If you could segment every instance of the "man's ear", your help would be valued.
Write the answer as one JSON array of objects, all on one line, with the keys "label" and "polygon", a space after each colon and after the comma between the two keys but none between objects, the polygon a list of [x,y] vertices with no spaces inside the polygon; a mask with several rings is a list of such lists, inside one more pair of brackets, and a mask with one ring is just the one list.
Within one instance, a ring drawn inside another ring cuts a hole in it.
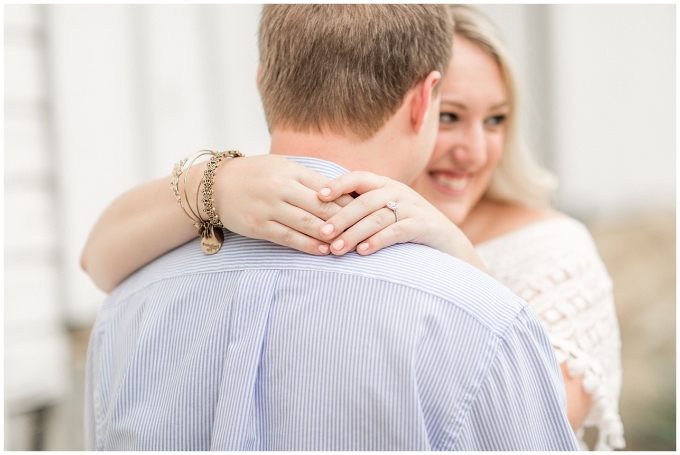
[{"label": "man's ear", "polygon": [[437,71],[432,71],[414,87],[414,93],[411,102],[411,120],[415,131],[419,133],[427,117],[432,100],[432,95],[434,88],[441,78],[441,74]]},{"label": "man's ear", "polygon": [[261,72],[261,66],[258,64],[256,76],[256,85],[259,91],[260,80]]}]

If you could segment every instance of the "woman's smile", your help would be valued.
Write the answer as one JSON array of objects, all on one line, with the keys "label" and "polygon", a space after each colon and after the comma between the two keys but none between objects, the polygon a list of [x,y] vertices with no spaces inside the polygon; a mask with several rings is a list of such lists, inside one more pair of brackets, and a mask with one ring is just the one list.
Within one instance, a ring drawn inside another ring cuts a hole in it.
[{"label": "woman's smile", "polygon": [[446,170],[433,170],[428,172],[429,176],[432,181],[434,186],[441,191],[452,196],[459,196],[464,194],[470,183],[471,175],[467,173],[463,173]]}]

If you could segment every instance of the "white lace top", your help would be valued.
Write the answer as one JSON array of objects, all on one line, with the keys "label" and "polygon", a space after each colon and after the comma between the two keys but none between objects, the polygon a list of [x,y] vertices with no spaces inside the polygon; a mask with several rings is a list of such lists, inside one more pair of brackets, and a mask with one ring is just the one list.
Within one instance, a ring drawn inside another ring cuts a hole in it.
[{"label": "white lace top", "polygon": [[[571,377],[584,374],[583,387],[593,398],[593,405],[584,423],[584,427],[595,426],[599,429],[595,450],[610,450],[624,447],[623,430],[618,407],[621,384],[621,345],[619,327],[614,304],[611,279],[599,256],[591,236],[585,226],[574,219],[564,217],[544,220],[479,244],[476,249],[491,275],[527,302],[539,317],[554,347],[558,363],[567,362],[567,370]],[[583,440],[583,428],[576,433],[583,449],[588,449]]]}]

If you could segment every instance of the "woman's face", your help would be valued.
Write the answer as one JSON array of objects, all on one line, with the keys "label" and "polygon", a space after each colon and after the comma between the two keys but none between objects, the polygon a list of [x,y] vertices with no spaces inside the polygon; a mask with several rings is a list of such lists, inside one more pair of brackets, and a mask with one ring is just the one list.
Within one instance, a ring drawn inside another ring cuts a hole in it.
[{"label": "woman's face", "polygon": [[469,40],[455,34],[452,60],[442,85],[439,131],[431,160],[423,172],[411,186],[456,224],[461,224],[481,198],[488,186],[494,169],[501,158],[505,133],[504,123],[509,111],[507,92],[499,67],[493,57]]}]

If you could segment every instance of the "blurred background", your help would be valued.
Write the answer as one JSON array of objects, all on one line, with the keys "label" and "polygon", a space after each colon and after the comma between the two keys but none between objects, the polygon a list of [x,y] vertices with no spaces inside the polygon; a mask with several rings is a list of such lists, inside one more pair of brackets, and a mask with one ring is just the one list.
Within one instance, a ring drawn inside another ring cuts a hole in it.
[{"label": "blurred background", "polygon": [[[249,155],[268,153],[269,137],[255,82],[260,5],[96,5],[4,5],[4,295],[4,449],[9,450],[82,450],[84,364],[90,328],[105,296],[79,268],[79,254],[97,217],[117,195],[146,180],[168,175],[175,161],[198,149],[238,149]],[[623,390],[620,404],[628,450],[676,450],[676,5],[509,5],[477,5],[499,24],[515,57],[528,101],[522,114],[539,160],[559,177],[558,208],[587,224],[612,277],[623,342]]]}]

